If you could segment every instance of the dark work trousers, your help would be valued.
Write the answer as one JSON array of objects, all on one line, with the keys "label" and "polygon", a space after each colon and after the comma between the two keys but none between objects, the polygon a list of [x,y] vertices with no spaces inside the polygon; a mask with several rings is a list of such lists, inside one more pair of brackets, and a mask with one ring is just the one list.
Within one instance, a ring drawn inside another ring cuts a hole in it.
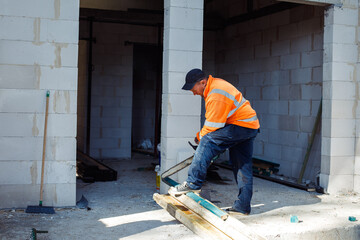
[{"label": "dark work trousers", "polygon": [[234,208],[238,211],[244,213],[250,213],[251,209],[250,203],[252,198],[253,188],[252,159],[254,140],[259,130],[242,127],[230,124],[213,132],[207,134],[202,138],[196,151],[188,172],[188,176],[187,181],[190,187],[195,190],[200,189],[206,177],[207,170],[213,158],[220,153],[229,148],[229,159],[232,166],[234,176],[239,190],[238,194],[238,198],[234,203]]}]

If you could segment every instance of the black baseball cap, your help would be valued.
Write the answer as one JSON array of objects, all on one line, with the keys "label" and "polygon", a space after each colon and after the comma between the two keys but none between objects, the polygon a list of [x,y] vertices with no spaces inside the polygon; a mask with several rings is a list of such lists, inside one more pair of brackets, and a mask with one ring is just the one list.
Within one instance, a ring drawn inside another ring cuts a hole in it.
[{"label": "black baseball cap", "polygon": [[191,90],[197,82],[205,78],[205,75],[203,71],[199,69],[196,68],[191,70],[187,73],[185,80],[185,83],[183,87],[181,88],[184,90]]}]

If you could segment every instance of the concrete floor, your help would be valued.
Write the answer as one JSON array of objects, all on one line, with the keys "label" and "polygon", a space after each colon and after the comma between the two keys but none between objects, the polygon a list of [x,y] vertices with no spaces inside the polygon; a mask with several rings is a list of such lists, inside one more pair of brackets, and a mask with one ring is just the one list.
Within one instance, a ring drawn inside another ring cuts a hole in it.
[{"label": "concrete floor", "polygon": [[[88,199],[91,210],[75,208],[56,208],[56,214],[52,215],[38,214],[26,214],[22,209],[10,210],[0,210],[0,240],[11,239],[31,239],[31,229],[45,230],[49,233],[39,234],[37,239],[105,239],[109,240],[116,239],[175,239],[200,239],[156,204],[151,197],[155,191],[155,172],[146,169],[157,163],[157,159],[153,159],[142,155],[135,155],[131,161],[108,161],[107,164],[118,171],[118,180],[114,182],[98,182],[90,184],[79,181],[77,191],[78,199],[83,195]],[[348,216],[354,216],[360,219],[360,196],[350,193],[337,196],[322,195],[315,193],[311,193],[281,185],[254,177],[254,192],[252,204],[252,215],[238,218],[244,223],[255,231],[269,239],[360,239],[360,221],[352,222],[348,220]],[[219,184],[207,182],[203,188],[204,192],[210,195],[212,201],[219,207],[231,206],[237,194],[231,171],[224,169],[218,169],[219,176],[231,179],[224,184]],[[290,215],[297,215],[301,223],[290,223]]]}]

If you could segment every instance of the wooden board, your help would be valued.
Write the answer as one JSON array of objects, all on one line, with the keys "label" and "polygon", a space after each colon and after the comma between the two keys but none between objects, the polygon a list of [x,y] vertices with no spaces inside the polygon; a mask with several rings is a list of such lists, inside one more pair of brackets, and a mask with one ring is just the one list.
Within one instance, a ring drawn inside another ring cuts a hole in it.
[{"label": "wooden board", "polygon": [[[204,228],[196,228],[197,232],[193,230],[194,226],[188,221],[192,222],[192,220],[183,221],[184,216],[180,219],[175,215],[173,209],[168,205],[171,204],[181,206],[181,208],[186,209],[200,218],[202,222],[196,221],[199,223],[208,225],[209,224],[215,228],[229,239],[238,240],[250,239],[259,240],[265,240],[265,238],[261,236],[254,232],[250,229],[244,224],[237,219],[231,216],[227,215],[226,219],[222,219],[200,205],[191,198],[184,194],[177,197],[173,196],[165,195],[161,195],[156,193],[154,196],[154,200],[167,211],[191,230],[200,235],[199,232],[204,231]],[[207,236],[205,239],[209,239]],[[214,238],[217,239],[222,239],[220,238]]]},{"label": "wooden board", "polygon": [[169,195],[161,195],[157,193],[153,194],[153,199],[172,216],[178,220],[196,234],[205,239],[224,240],[230,240],[231,238],[219,230],[214,226],[182,204]]}]

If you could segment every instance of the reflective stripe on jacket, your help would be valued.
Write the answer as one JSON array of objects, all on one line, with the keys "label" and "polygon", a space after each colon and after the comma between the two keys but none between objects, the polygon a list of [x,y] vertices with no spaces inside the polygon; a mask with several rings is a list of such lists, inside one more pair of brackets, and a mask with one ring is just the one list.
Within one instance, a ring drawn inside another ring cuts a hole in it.
[{"label": "reflective stripe on jacket", "polygon": [[255,110],[251,107],[250,102],[244,98],[241,92],[236,89],[233,85],[222,79],[218,78],[214,78],[210,75],[207,82],[207,85],[204,91],[204,96],[206,112],[205,115],[206,120],[203,127],[196,137],[199,139],[207,134],[225,126],[227,124],[232,124],[253,129],[258,129],[260,126]]}]

